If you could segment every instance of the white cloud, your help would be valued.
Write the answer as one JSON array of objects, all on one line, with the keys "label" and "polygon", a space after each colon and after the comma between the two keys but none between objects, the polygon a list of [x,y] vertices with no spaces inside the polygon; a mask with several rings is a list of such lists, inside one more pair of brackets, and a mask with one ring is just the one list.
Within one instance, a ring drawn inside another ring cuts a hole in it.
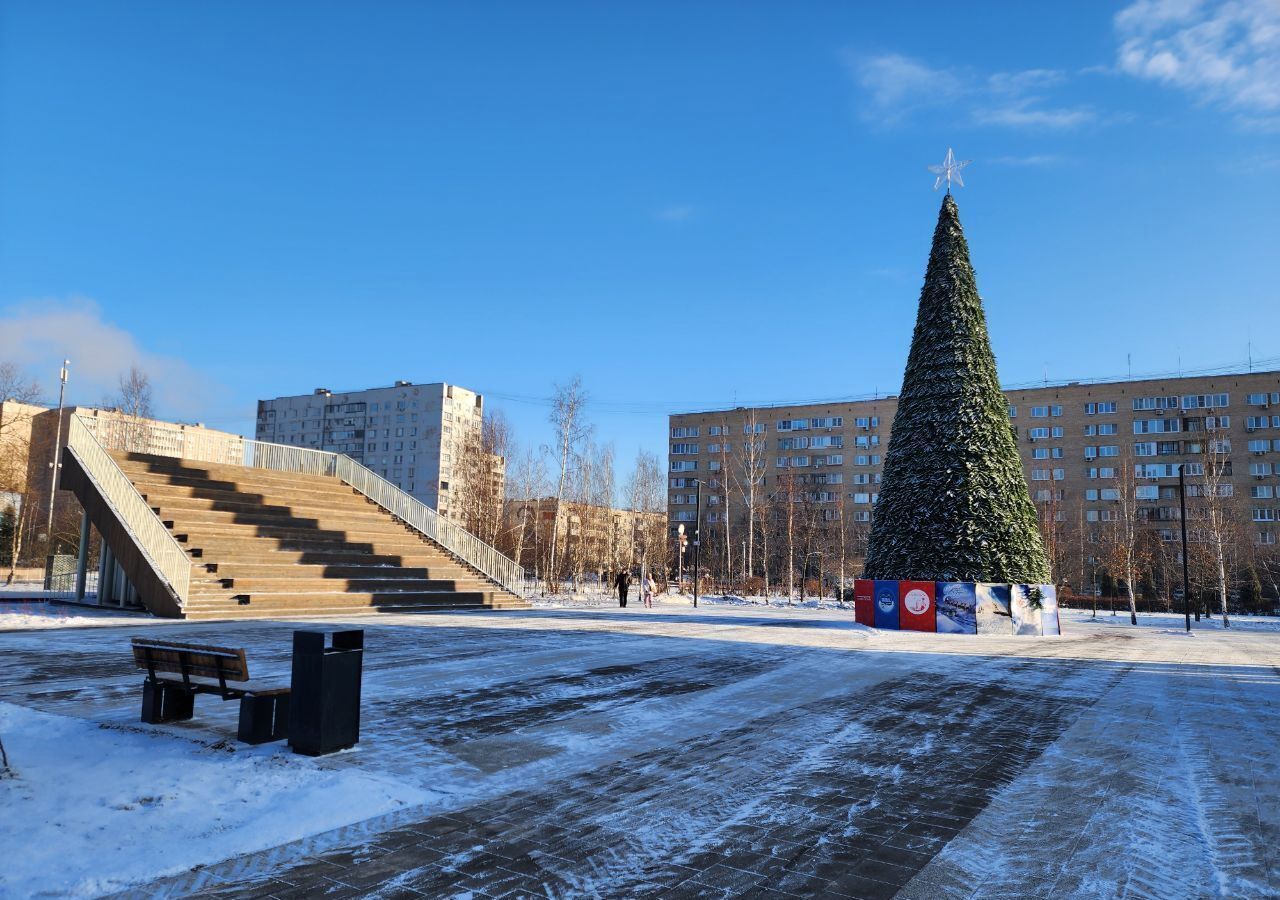
[{"label": "white cloud", "polygon": [[1049,93],[1065,82],[1067,76],[1056,70],[1038,69],[982,74],[966,68],[935,68],[922,61],[898,54],[889,53],[874,55],[846,54],[846,66],[863,93],[863,114],[866,119],[881,125],[892,126],[918,112],[952,108],[973,124],[1040,130],[1066,130],[1080,126],[1097,118],[1093,108],[1080,105],[1058,105],[1050,102]]},{"label": "white cloud", "polygon": [[91,300],[78,298],[70,300],[43,300],[24,303],[0,311],[0,360],[15,363],[40,383],[49,399],[56,400],[57,371],[63,359],[71,359],[67,402],[92,406],[117,393],[119,375],[135,364],[150,376],[157,415],[189,420],[202,418],[213,400],[222,393],[215,383],[179,358],[144,350],[130,333],[105,320],[99,307]]},{"label": "white cloud", "polygon": [[1204,102],[1218,103],[1256,122],[1258,114],[1280,113],[1280,2],[1273,0],[1137,0],[1115,15],[1115,28],[1122,42],[1118,52],[1118,68],[1129,75],[1181,88]]}]

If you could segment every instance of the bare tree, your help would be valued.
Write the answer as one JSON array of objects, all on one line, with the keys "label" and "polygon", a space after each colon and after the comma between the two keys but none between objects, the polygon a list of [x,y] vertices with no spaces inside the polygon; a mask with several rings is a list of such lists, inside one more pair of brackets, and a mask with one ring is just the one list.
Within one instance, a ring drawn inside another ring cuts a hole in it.
[{"label": "bare tree", "polygon": [[722,508],[720,514],[723,530],[723,544],[724,575],[727,590],[732,590],[733,576],[732,560],[731,506],[733,470],[731,462],[732,431],[726,423],[721,426],[721,439],[719,457],[715,462],[720,467],[714,479],[718,484],[716,496],[720,498]]},{"label": "bare tree", "polygon": [[558,473],[556,499],[557,503],[550,541],[550,556],[547,575],[550,587],[554,591],[557,586],[556,561],[560,514],[560,510],[571,475],[571,469],[577,448],[590,432],[590,428],[584,419],[584,408],[587,396],[583,389],[580,376],[575,375],[566,385],[556,385],[549,418],[556,435],[555,453],[558,463]]},{"label": "bare tree", "polygon": [[32,450],[32,425],[35,413],[39,411],[34,405],[40,401],[40,388],[36,382],[25,377],[14,363],[0,361],[0,401],[5,401],[0,409],[0,491],[19,495],[14,508],[9,550],[10,560],[9,581],[13,578],[22,553],[24,532],[30,527],[35,512],[28,489],[29,462]]},{"label": "bare tree", "polygon": [[102,406],[114,408],[125,418],[121,425],[121,449],[133,452],[147,452],[151,449],[147,433],[146,420],[153,418],[152,397],[152,388],[149,376],[135,365],[131,365],[128,371],[121,374],[118,380],[118,392],[115,396],[106,398]]},{"label": "bare tree", "polygon": [[1260,577],[1271,588],[1271,596],[1276,606],[1280,606],[1280,545],[1273,543],[1266,544],[1258,543],[1255,547],[1255,565]]},{"label": "bare tree", "polygon": [[1201,531],[1211,555],[1212,574],[1218,596],[1224,628],[1230,626],[1228,614],[1228,563],[1229,549],[1234,545],[1236,518],[1233,486],[1231,482],[1230,441],[1224,434],[1220,435],[1213,430],[1206,430],[1206,439],[1199,443],[1202,477],[1195,494],[1200,498],[1197,504],[1201,514]]},{"label": "bare tree", "polygon": [[119,393],[112,403],[119,411],[134,420],[153,418],[152,395],[152,388],[149,375],[134,364],[126,373],[122,373],[119,378]]},{"label": "bare tree", "polygon": [[652,571],[656,570],[662,574],[660,580],[665,586],[667,566],[667,546],[665,517],[666,499],[665,472],[657,456],[640,450],[637,455],[634,467],[627,486],[628,505],[638,518],[633,528],[637,541],[637,551],[640,560],[642,584]]},{"label": "bare tree", "polygon": [[537,505],[535,501],[546,492],[547,480],[543,455],[529,449],[517,457],[506,483],[507,498],[518,501],[514,506],[516,522],[508,523],[502,547],[523,566],[526,542],[532,540],[535,577],[539,569]]},{"label": "bare tree", "polygon": [[738,464],[737,478],[746,526],[746,553],[745,570],[748,577],[754,575],[755,538],[757,522],[762,516],[764,504],[764,484],[767,473],[767,440],[760,435],[763,429],[755,409],[748,409],[744,417],[742,442],[735,456]]},{"label": "bare tree", "polygon": [[778,488],[776,495],[782,506],[784,528],[783,533],[786,557],[787,603],[789,607],[795,595],[795,549],[797,508],[798,504],[796,478],[794,474],[788,471],[778,476]]},{"label": "bare tree", "polygon": [[500,412],[486,417],[478,427],[460,426],[464,430],[458,436],[454,465],[454,505],[465,528],[490,545],[497,545],[503,521],[504,481],[505,462],[511,440],[511,428]]},{"label": "bare tree", "polygon": [[612,443],[595,446],[589,498],[594,523],[602,543],[599,552],[599,564],[606,565],[612,572],[631,564],[629,543],[624,555],[614,508],[616,504],[615,451]]},{"label": "bare tree", "polygon": [[[0,362],[0,401],[13,401],[19,404],[34,405],[40,402],[41,391],[38,383],[31,379],[26,378],[15,364],[8,362]],[[31,415],[28,411],[19,412],[15,410],[0,418],[0,440],[12,429],[16,429],[19,424],[30,420]]]},{"label": "bare tree", "polygon": [[1131,443],[1125,443],[1119,452],[1117,474],[1112,490],[1116,492],[1110,506],[1103,510],[1104,515],[1109,513],[1107,524],[1103,531],[1109,570],[1124,579],[1132,624],[1137,625],[1136,606],[1136,582],[1138,570],[1142,564],[1145,543],[1142,539],[1142,525],[1137,498],[1138,483],[1135,457]]}]

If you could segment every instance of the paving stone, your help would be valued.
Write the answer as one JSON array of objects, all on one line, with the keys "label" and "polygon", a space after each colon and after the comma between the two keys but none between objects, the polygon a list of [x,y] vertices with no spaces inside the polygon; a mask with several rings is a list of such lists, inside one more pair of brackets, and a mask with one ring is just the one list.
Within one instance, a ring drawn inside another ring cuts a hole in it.
[{"label": "paving stone", "polygon": [[[1097,871],[1131,895],[1188,896],[1215,888],[1206,871],[1220,872],[1241,895],[1274,893],[1280,820],[1274,748],[1255,735],[1277,731],[1279,701],[1266,647],[1233,637],[1186,646],[1187,659],[1144,661],[1141,642],[1119,637],[1036,642],[864,634],[835,622],[818,639],[803,621],[775,625],[716,613],[702,620],[542,615],[516,620],[440,618],[435,625],[369,626],[365,742],[357,754],[320,762],[426,778],[413,762],[423,753],[474,767],[474,784],[451,785],[451,808],[322,850],[277,870],[250,857],[209,868],[218,896],[354,896],[343,891],[491,896],[889,896],[945,898],[1044,892],[1083,896]],[[48,696],[54,709],[134,712],[136,679],[121,666],[104,669],[90,690],[75,667],[101,659],[104,643],[89,654],[0,654],[0,690],[19,702]],[[230,634],[256,658],[283,665],[291,625],[238,623]],[[1119,849],[1144,840],[1191,860],[1208,860],[1186,879]],[[231,714],[210,706],[193,729],[228,727]],[[1214,724],[1214,709],[1248,709],[1255,722]],[[1197,797],[1208,835],[1200,832],[1184,798]],[[1252,730],[1239,747],[1224,739],[1232,724]],[[209,629],[178,625],[172,634],[196,640]],[[379,691],[377,687],[411,680],[413,692]],[[964,654],[964,679],[957,679],[954,654]],[[1232,765],[1219,765],[1223,746],[1232,746]],[[537,777],[509,777],[527,764]],[[1183,705],[1144,700],[1172,695]],[[1037,778],[1054,779],[1052,798]]]}]

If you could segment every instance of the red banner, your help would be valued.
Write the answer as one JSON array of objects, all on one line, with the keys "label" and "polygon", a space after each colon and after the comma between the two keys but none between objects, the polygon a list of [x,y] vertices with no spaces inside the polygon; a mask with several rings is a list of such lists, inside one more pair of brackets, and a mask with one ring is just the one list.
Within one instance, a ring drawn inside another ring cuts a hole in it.
[{"label": "red banner", "polygon": [[866,579],[856,579],[855,584],[855,621],[860,624],[874,627],[874,581]]},{"label": "red banner", "polygon": [[929,632],[936,632],[937,626],[935,596],[935,583],[931,581],[901,581],[900,586],[900,617],[901,629]]}]

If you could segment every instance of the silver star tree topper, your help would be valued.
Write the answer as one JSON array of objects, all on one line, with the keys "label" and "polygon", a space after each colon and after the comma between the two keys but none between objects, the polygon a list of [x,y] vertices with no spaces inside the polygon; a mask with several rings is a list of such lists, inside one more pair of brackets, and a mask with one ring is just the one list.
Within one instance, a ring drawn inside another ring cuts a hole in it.
[{"label": "silver star tree topper", "polygon": [[960,187],[964,187],[964,183],[960,174],[961,170],[970,164],[971,160],[956,161],[952,148],[949,148],[942,164],[929,166],[928,170],[937,176],[934,186],[934,191],[945,181],[947,185],[947,193],[950,193],[952,180]]}]

